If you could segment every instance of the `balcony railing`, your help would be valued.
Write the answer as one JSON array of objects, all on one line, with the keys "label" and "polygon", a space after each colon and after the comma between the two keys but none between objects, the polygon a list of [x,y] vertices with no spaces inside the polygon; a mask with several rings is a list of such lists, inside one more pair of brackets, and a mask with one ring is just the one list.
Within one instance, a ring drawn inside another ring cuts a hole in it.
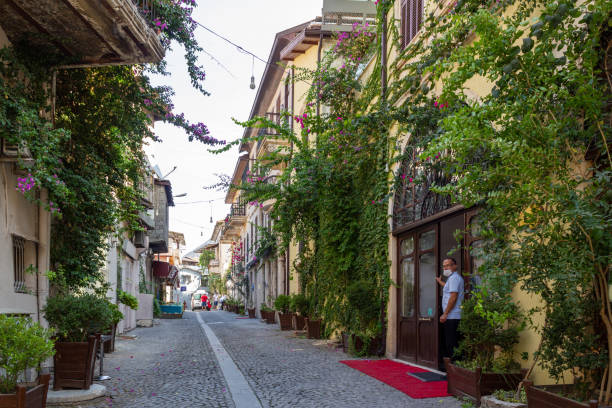
[{"label": "balcony railing", "polygon": [[[273,112],[267,112],[265,116],[268,120],[280,126],[285,125],[289,125],[290,116],[283,116],[279,113]],[[265,127],[258,130],[257,137],[264,137],[268,135],[273,136],[278,136],[279,134],[278,130],[274,128],[270,127]],[[258,152],[264,139],[260,139],[257,143],[257,150]]]},{"label": "balcony railing", "polygon": [[233,203],[231,207],[230,213],[230,217],[237,216],[246,216],[246,205],[242,203]]},{"label": "balcony railing", "polygon": [[137,7],[141,15],[148,21],[152,24],[157,16],[155,4],[155,0],[131,0],[133,4]]}]

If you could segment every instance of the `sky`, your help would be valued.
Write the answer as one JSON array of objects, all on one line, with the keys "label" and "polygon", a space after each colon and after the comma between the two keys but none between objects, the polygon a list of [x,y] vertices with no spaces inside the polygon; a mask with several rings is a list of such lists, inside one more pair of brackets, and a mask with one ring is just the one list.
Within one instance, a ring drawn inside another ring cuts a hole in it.
[{"label": "sky", "polygon": [[[175,114],[185,113],[186,118],[193,122],[204,122],[213,137],[229,141],[242,137],[243,128],[235,124],[232,119],[247,120],[257,91],[249,88],[254,59],[202,28],[198,28],[195,34],[200,46],[222,64],[225,69],[203,52],[199,59],[206,71],[205,89],[212,95],[204,96],[190,86],[182,49],[175,44],[172,51],[166,54],[170,76],[151,78],[154,85],[168,84],[174,88]],[[216,221],[225,218],[230,208],[224,203],[225,192],[202,189],[218,182],[215,173],[232,175],[238,155],[237,148],[217,155],[208,152],[209,146],[196,142],[189,142],[184,131],[159,121],[155,126],[155,132],[163,141],[159,143],[152,142],[145,149],[153,166],[157,164],[164,176],[177,166],[166,178],[171,181],[174,196],[187,192],[187,196],[174,199],[175,207],[170,207],[170,230],[185,233],[186,249],[191,250],[210,238]],[[227,0],[223,1],[199,0],[192,18],[200,23],[267,61],[276,33],[310,20],[321,14],[322,0]],[[261,61],[255,60],[254,67],[255,82],[258,88],[265,66]],[[212,213],[213,223],[209,222]]]}]

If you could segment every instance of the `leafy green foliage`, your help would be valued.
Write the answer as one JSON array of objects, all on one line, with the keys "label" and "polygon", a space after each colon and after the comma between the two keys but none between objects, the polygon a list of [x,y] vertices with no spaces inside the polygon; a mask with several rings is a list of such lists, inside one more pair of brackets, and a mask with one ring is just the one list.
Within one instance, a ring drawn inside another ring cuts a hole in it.
[{"label": "leafy green foliage", "polygon": [[138,299],[134,296],[124,291],[118,289],[117,294],[117,298],[119,302],[129,307],[134,310],[138,310],[138,303],[139,305]]},{"label": "leafy green foliage", "polygon": [[[388,116],[368,111],[373,97],[380,85],[379,67],[365,84],[359,81],[360,73],[371,58],[379,62],[374,31],[369,27],[355,26],[353,33],[339,35],[336,47],[324,56],[320,65],[314,70],[298,70],[296,80],[312,84],[307,95],[305,112],[295,117],[297,134],[292,131],[289,120],[281,120],[279,124],[259,117],[242,125],[248,127],[274,128],[278,135],[265,137],[281,139],[295,147],[291,152],[281,148],[264,156],[251,171],[258,176],[237,187],[245,190],[247,201],[262,202],[272,198],[275,202],[270,217],[275,220],[269,242],[277,242],[279,252],[285,251],[292,241],[304,244],[294,268],[306,297],[302,312],[324,320],[327,332],[342,327],[361,334],[364,339],[382,333],[381,313],[361,313],[361,309],[377,308],[381,312],[386,306],[389,285],[386,212],[388,200],[387,171],[389,164]],[[371,289],[369,302],[350,304],[347,300],[347,287],[355,280],[365,281]],[[265,182],[272,169],[283,170],[276,183]],[[330,107],[330,112],[317,116],[317,105],[322,103]],[[355,318],[358,316],[368,315],[368,319]]]},{"label": "leafy green foliage", "polygon": [[113,312],[107,299],[96,295],[87,293],[80,295],[59,295],[48,298],[47,303],[43,308],[43,312],[49,324],[55,331],[56,335],[60,341],[77,342],[87,341],[88,336],[93,334],[105,332],[113,323],[116,316]]},{"label": "leafy green foliage", "polygon": [[274,302],[274,308],[278,311],[284,314],[288,313],[290,310],[291,301],[291,297],[287,295],[278,295]]},{"label": "leafy green foliage", "polygon": [[212,250],[204,250],[201,254],[199,258],[199,264],[202,269],[202,270],[207,269],[210,262],[211,261],[215,259],[215,252]]},{"label": "leafy green foliage", "polygon": [[[427,15],[421,34],[404,49],[399,45],[399,32],[392,32],[394,46],[401,56],[391,65],[388,99],[394,110],[399,132],[411,133],[407,155],[397,154],[399,161],[414,152],[422,175],[436,170],[453,177],[449,183],[439,183],[433,190],[466,207],[479,206],[482,244],[475,254],[485,262],[478,272],[487,280],[491,292],[504,299],[516,285],[544,303],[527,311],[530,315],[543,314],[545,324],[533,327],[542,333],[542,344],[535,354],[540,364],[558,381],[566,371],[572,372],[582,399],[589,398],[604,380],[605,401],[609,401],[612,382],[603,375],[612,347],[612,318],[606,286],[609,279],[612,249],[609,187],[611,178],[608,134],[612,128],[608,99],[612,89],[609,55],[611,34],[609,24],[612,6],[609,1],[593,0],[578,3],[564,0],[534,0],[498,1],[461,0],[447,13]],[[491,92],[478,98],[468,91],[475,82],[491,84]],[[497,325],[499,316],[483,313],[479,324]],[[414,181],[417,186],[423,181],[417,176]],[[481,299],[483,311],[488,299]]]},{"label": "leafy green foliage", "polygon": [[307,298],[302,294],[292,294],[290,301],[290,308],[294,311],[298,313],[302,316],[309,316],[309,312],[310,304]]},{"label": "leafy green foliage", "polygon": [[156,298],[154,298],[153,303],[153,313],[154,317],[160,317],[161,315],[161,310],[159,300]]},{"label": "leafy green foliage", "polygon": [[26,318],[22,317],[13,317],[0,314],[0,356],[0,394],[9,394],[14,393],[19,375],[28,368],[35,368],[41,363],[54,354],[54,344],[50,337],[50,332],[42,327],[37,323],[33,322]]},{"label": "leafy green foliage", "polygon": [[125,316],[121,313],[117,304],[108,302],[110,303],[109,307],[111,308],[112,318],[112,323],[114,324],[118,324],[124,317]]},{"label": "leafy green foliage", "polygon": [[462,306],[462,316],[459,326],[459,330],[463,337],[455,354],[462,357],[460,365],[471,368],[480,367],[487,372],[499,372],[504,373],[516,371],[521,367],[512,357],[514,346],[519,342],[519,333],[524,327],[524,321],[518,308],[509,297],[502,297],[494,293],[488,293],[484,288],[479,291],[474,292],[470,298],[465,300]]}]

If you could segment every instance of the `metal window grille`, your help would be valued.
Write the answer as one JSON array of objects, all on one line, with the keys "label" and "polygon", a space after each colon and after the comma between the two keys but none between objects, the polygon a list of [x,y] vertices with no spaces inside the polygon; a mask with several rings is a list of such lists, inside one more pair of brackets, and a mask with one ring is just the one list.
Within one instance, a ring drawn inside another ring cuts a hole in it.
[{"label": "metal window grille", "polygon": [[25,292],[26,288],[25,279],[25,262],[24,258],[25,244],[25,239],[17,236],[13,236],[12,240],[13,244],[13,255],[14,277],[14,288],[15,292],[21,293]]},{"label": "metal window grille", "polygon": [[402,42],[403,47],[407,46],[410,42],[417,34],[421,27],[423,18],[424,8],[424,0],[403,0],[401,7],[401,20]]}]

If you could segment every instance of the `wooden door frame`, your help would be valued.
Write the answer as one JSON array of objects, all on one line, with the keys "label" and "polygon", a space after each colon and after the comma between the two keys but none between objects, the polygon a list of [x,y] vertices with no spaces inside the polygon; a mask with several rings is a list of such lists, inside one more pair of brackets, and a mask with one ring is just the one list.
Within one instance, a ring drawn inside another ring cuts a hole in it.
[{"label": "wooden door frame", "polygon": [[[397,329],[396,338],[397,346],[396,357],[400,358],[401,342],[401,321],[403,318],[401,310],[403,304],[402,289],[403,282],[401,266],[402,262],[409,255],[402,255],[401,250],[401,242],[409,237],[413,237],[413,250],[412,255],[414,266],[414,284],[413,288],[415,333],[415,350],[414,359],[406,356],[407,360],[419,364],[419,348],[420,346],[419,333],[421,321],[420,313],[420,265],[419,258],[422,254],[429,253],[433,253],[434,259],[435,276],[438,276],[439,264],[439,243],[440,219],[425,224],[397,236],[396,248],[397,254],[397,276],[398,285],[396,291],[398,301],[396,302],[397,324]],[[435,306],[432,318],[434,327],[434,340],[436,344],[434,355],[433,365],[437,368],[437,361],[439,358],[439,343],[438,339],[439,333],[438,321],[439,315],[438,299],[439,297],[439,286],[436,282]],[[435,231],[435,238],[433,248],[421,252],[419,242],[419,238],[421,234],[429,231]]]},{"label": "wooden door frame", "polygon": [[[433,230],[435,234],[434,248],[421,252],[419,241],[415,239],[415,274],[417,278],[417,285],[414,286],[419,289],[416,293],[415,304],[415,311],[417,314],[417,355],[416,362],[422,364],[418,357],[418,353],[420,345],[420,336],[418,335],[420,331],[421,319],[419,314],[420,310],[420,256],[427,253],[433,253],[434,259],[434,266],[435,276],[437,276],[439,268],[438,262],[439,254],[439,240],[440,220],[424,226],[414,231],[416,237],[418,237],[424,233]],[[437,368],[438,350],[438,315],[439,311],[438,308],[439,286],[436,281],[435,305],[432,319],[434,327],[434,334],[433,338],[436,343],[433,362],[432,364]]]},{"label": "wooden door frame", "polygon": [[[403,303],[402,288],[403,283],[401,265],[403,260],[409,256],[403,256],[401,252],[401,242],[406,239],[412,236],[413,240],[413,247],[412,256],[414,264],[415,284],[416,282],[416,242],[415,237],[416,233],[415,229],[410,231],[405,232],[397,236],[396,248],[397,258],[397,277],[398,285],[396,290],[397,300],[396,308],[397,320],[396,324],[397,328],[396,338],[397,346],[396,357],[400,357],[401,341],[400,343],[401,333],[402,307]],[[418,324],[418,319],[416,309],[416,293],[412,293],[415,295],[414,300],[415,305],[414,310],[415,328]],[[415,348],[415,359],[408,358],[408,360],[416,363],[416,354],[419,350]],[[413,287],[413,292],[416,292],[416,283]]]}]

